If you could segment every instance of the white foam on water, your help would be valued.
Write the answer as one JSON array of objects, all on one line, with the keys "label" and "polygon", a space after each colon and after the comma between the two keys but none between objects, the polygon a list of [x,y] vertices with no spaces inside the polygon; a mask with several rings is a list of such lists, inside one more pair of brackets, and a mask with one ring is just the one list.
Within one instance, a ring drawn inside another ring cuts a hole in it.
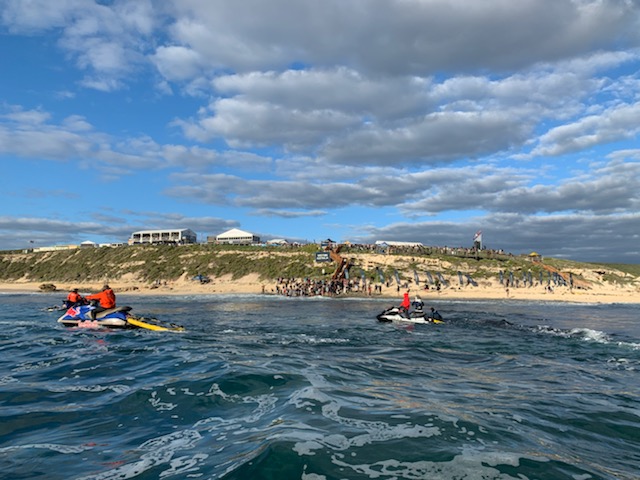
[{"label": "white foam on water", "polygon": [[84,445],[77,446],[53,444],[51,443],[41,443],[37,444],[15,445],[12,446],[0,448],[0,453],[29,449],[44,449],[54,451],[59,453],[68,454],[73,454],[80,453],[86,450],[93,448],[92,446]]},{"label": "white foam on water", "polygon": [[170,468],[160,473],[160,478],[172,475],[180,475],[183,479],[185,475],[189,474],[193,475],[197,470],[198,465],[208,458],[208,454],[199,453],[190,457],[186,456],[172,459],[170,463]]},{"label": "white foam on water", "polygon": [[164,402],[157,396],[157,392],[153,391],[151,394],[151,398],[148,399],[149,403],[159,411],[165,411],[172,410],[178,407],[178,404],[169,402]]},{"label": "white foam on water", "polygon": [[617,345],[624,348],[629,348],[633,350],[639,350],[640,348],[640,343],[628,342],[617,342]]},{"label": "white foam on water", "polygon": [[132,389],[126,385],[109,385],[105,386],[99,385],[77,385],[61,386],[53,385],[46,387],[48,391],[57,393],[70,392],[102,392],[110,390],[116,393],[125,393],[130,391]]},{"label": "white foam on water", "polygon": [[169,464],[170,468],[160,475],[162,477],[170,474],[194,471],[195,466],[209,456],[204,454],[196,454],[192,457],[180,457],[174,460],[175,453],[181,450],[193,448],[202,437],[196,430],[184,430],[149,440],[140,445],[138,449],[149,452],[141,455],[140,459],[100,473],[95,473],[82,477],[76,480],[123,480],[137,477],[145,471],[162,464]]},{"label": "white foam on water", "polygon": [[271,394],[252,396],[231,395],[224,393],[218,384],[214,383],[209,389],[208,396],[218,396],[230,403],[243,403],[241,404],[254,403],[256,406],[249,415],[242,417],[236,417],[232,419],[224,419],[220,417],[208,417],[200,420],[195,423],[194,428],[203,431],[214,432],[221,429],[226,431],[238,429],[238,426],[255,423],[267,414],[274,410],[277,403],[277,398]]},{"label": "white foam on water", "polygon": [[577,338],[585,341],[601,343],[605,344],[612,343],[611,337],[606,332],[585,328],[574,328],[570,330],[565,330],[545,325],[540,325],[536,327],[536,332],[548,334],[565,338]]},{"label": "white foam on water", "polygon": [[0,378],[0,385],[5,385],[11,383],[18,383],[21,381],[16,378],[8,375]]},{"label": "white foam on water", "polygon": [[297,334],[299,335],[289,336],[285,338],[281,338],[279,341],[280,344],[285,345],[306,344],[310,345],[325,344],[346,344],[351,342],[351,339],[345,338],[325,338],[304,334]]},{"label": "white foam on water", "polygon": [[613,365],[618,368],[623,370],[630,371],[635,371],[639,369],[640,365],[636,363],[632,363],[629,359],[625,358],[612,358],[607,361],[608,364]]},{"label": "white foam on water", "polygon": [[578,336],[583,338],[587,341],[592,341],[600,343],[610,343],[610,337],[606,333],[601,331],[584,328],[575,328],[570,331],[570,336]]},{"label": "white foam on water", "polygon": [[326,480],[326,476],[313,473],[307,473],[307,465],[304,465],[302,474],[301,475],[301,480]]},{"label": "white foam on water", "polygon": [[[288,432],[288,438],[292,440],[298,440],[292,449],[300,455],[314,455],[315,451],[326,449],[337,451],[345,451],[352,448],[390,440],[412,438],[428,438],[442,435],[440,428],[430,423],[425,425],[406,423],[393,425],[382,421],[371,421],[341,416],[340,411],[342,407],[341,402],[334,400],[314,387],[307,387],[295,393],[288,401],[297,407],[295,408],[308,410],[321,404],[321,411],[323,416],[338,425],[363,432],[350,437],[340,434],[324,434],[318,431],[304,431]],[[474,432],[466,432],[468,436],[474,436]]]},{"label": "white foam on water", "polygon": [[[513,476],[501,472],[494,467],[501,464],[517,467],[522,459],[526,458],[537,461],[548,461],[547,459],[538,457],[522,456],[510,453],[502,453],[482,452],[480,453],[463,453],[456,456],[449,462],[440,462],[422,461],[410,462],[391,459],[380,461],[370,464],[351,464],[343,460],[343,455],[339,454],[332,455],[332,462],[336,465],[357,474],[371,478],[408,478],[412,479],[433,478],[458,478],[468,480],[514,480]],[[345,478],[349,478],[349,473],[345,473]],[[524,480],[525,476],[518,476]]]},{"label": "white foam on water", "polygon": [[155,438],[147,441],[140,445],[140,450],[150,450],[155,451],[163,449],[190,448],[194,446],[202,437],[198,431],[192,429],[188,429]]}]

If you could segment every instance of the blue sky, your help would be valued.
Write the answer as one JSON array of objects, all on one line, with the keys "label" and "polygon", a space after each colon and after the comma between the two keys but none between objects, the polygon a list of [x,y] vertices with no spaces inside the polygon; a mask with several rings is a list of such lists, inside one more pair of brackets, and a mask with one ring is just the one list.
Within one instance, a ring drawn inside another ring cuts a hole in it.
[{"label": "blue sky", "polygon": [[0,158],[3,170],[0,193],[0,250],[78,242],[125,242],[133,230],[190,227],[201,239],[237,227],[263,237],[304,241],[417,241],[429,245],[472,246],[474,232],[482,229],[484,246],[517,254],[534,250],[544,255],[578,260],[640,263],[640,4],[631,1],[539,0],[469,2],[465,0],[275,0],[271,1],[139,0],[105,1],[75,0],[0,0]]}]

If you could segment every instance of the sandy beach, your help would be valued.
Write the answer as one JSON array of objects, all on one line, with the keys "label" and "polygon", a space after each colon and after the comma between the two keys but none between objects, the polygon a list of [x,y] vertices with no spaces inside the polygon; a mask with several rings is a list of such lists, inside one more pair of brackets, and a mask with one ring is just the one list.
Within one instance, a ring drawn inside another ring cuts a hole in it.
[{"label": "sandy beach", "polygon": [[[633,287],[622,287],[615,285],[595,285],[587,289],[563,287],[554,287],[553,292],[547,291],[544,285],[506,289],[497,282],[484,281],[477,286],[468,285],[462,286],[450,286],[439,291],[418,289],[414,285],[410,289],[410,295],[419,294],[425,302],[436,300],[440,302],[450,300],[487,300],[494,299],[520,301],[518,300],[593,303],[640,303],[640,291]],[[249,275],[243,278],[234,280],[229,277],[214,278],[210,283],[204,284],[189,280],[181,280],[155,285],[146,284],[132,279],[110,282],[111,287],[117,295],[182,295],[241,294],[275,294],[276,285],[274,281],[262,281],[255,275]],[[0,283],[0,293],[34,293],[41,292],[40,286],[44,282],[19,282]],[[64,283],[53,283],[63,299],[72,288],[79,288],[82,295],[98,291],[102,284],[91,283],[75,285]],[[401,299],[405,289],[398,289],[396,284],[387,287],[382,285],[382,292],[373,294],[374,297]],[[355,293],[350,296],[369,296],[365,293]]]}]

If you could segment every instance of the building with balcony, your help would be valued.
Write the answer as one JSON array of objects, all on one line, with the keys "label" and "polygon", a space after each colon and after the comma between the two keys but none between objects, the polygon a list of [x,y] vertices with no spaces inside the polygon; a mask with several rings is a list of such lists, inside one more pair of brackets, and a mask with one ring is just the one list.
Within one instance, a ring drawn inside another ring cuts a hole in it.
[{"label": "building with balcony", "polygon": [[149,230],[134,232],[129,240],[129,244],[192,244],[197,242],[197,237],[196,233],[189,229],[172,229],[168,230]]}]

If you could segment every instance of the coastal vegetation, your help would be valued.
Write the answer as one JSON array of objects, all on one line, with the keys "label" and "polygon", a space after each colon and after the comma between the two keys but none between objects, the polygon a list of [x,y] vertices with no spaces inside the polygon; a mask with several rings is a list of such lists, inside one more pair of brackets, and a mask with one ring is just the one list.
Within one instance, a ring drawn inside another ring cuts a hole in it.
[{"label": "coastal vegetation", "polygon": [[[318,244],[289,247],[235,246],[229,245],[169,245],[144,245],[77,249],[42,252],[22,251],[0,252],[0,282],[39,282],[86,283],[118,280],[128,278],[144,283],[168,282],[202,276],[214,279],[227,276],[236,280],[254,273],[262,281],[269,282],[281,278],[297,278],[330,279],[335,267],[335,263],[320,263],[315,261],[315,253],[322,249]],[[417,274],[423,283],[426,272],[440,275],[446,280],[457,284],[460,278],[481,283],[510,277],[519,280],[548,278],[553,271],[575,280],[577,286],[586,288],[594,284],[638,285],[640,281],[640,265],[586,263],[554,258],[547,258],[482,251],[450,250],[443,248],[391,249],[381,252],[369,247],[346,245],[340,252],[341,257],[349,259],[352,279],[366,278],[370,282],[379,282],[381,277],[396,283],[398,277],[402,283],[414,283]]]}]

